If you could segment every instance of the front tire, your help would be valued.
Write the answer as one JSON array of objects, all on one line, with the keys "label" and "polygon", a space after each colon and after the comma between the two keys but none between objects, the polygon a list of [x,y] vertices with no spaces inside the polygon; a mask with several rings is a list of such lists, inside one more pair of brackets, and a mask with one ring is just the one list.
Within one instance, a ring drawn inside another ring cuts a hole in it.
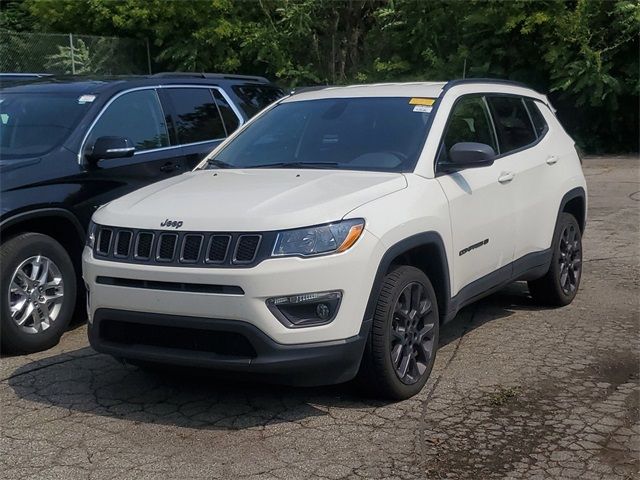
[{"label": "front tire", "polygon": [[71,320],[76,303],[76,275],[67,251],[55,240],[49,236],[37,233],[25,233],[12,238],[0,245],[0,346],[3,352],[28,353],[44,350],[57,344]]},{"label": "front tire", "polygon": [[580,226],[574,216],[564,212],[560,214],[554,237],[552,248],[552,261],[548,272],[542,278],[528,282],[529,289],[534,301],[539,304],[556,307],[565,306],[572,302],[576,295],[580,284],[582,269],[582,246]]},{"label": "front tire", "polygon": [[434,365],[439,335],[439,320],[437,302],[434,290],[427,276],[419,269],[409,266],[400,266],[386,275],[381,288],[375,311],[369,340],[362,362],[359,381],[377,396],[398,400],[407,399],[419,393],[426,382]]}]

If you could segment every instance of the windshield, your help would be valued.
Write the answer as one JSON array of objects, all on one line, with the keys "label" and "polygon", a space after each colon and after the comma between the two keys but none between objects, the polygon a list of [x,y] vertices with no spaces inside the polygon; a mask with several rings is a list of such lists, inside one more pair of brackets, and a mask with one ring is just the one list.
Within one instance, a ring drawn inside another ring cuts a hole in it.
[{"label": "windshield", "polygon": [[392,171],[396,172],[412,170],[426,138],[430,108],[418,108],[412,104],[410,98],[337,98],[288,102],[280,103],[250,125],[211,159],[207,168],[327,168],[359,170]]},{"label": "windshield", "polygon": [[81,96],[77,94],[43,93],[0,93],[0,159],[16,159],[41,155],[49,151],[64,141],[75,126],[90,104],[83,101]]}]

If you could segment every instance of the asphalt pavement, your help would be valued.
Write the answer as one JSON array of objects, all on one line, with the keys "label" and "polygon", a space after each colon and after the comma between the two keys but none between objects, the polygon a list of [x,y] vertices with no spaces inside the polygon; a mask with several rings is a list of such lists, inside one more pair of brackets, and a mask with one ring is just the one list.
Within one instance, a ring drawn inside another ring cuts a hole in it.
[{"label": "asphalt pavement", "polygon": [[581,289],[573,305],[559,309],[540,309],[530,301],[525,284],[515,284],[463,310],[443,331],[434,373],[421,394],[407,401],[392,403],[363,398],[353,386],[300,389],[249,383],[233,383],[203,374],[146,372],[97,353],[88,346],[84,324],[66,333],[58,347],[34,355],[5,357],[0,360],[0,479],[301,479],[312,478],[339,479],[373,478],[422,479],[565,479],[598,480],[638,478],[640,466],[640,294],[640,162],[637,157],[587,158],[584,167],[588,182],[590,201],[584,247],[585,260]]}]

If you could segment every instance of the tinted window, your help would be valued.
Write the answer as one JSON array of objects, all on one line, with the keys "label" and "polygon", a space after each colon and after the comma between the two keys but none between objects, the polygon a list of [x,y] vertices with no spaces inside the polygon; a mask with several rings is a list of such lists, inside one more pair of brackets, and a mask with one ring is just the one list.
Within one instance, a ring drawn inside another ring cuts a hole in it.
[{"label": "tinted window", "polygon": [[240,86],[235,86],[232,88],[241,101],[241,106],[245,112],[250,118],[270,104],[284,96],[284,92],[281,89],[265,85],[244,85]]},{"label": "tinted window", "polygon": [[239,124],[239,120],[237,116],[230,106],[226,99],[224,97],[219,91],[214,89],[212,92],[217,103],[218,107],[223,119],[226,130],[227,135],[231,134],[234,131],[238,128]]},{"label": "tinted window", "polygon": [[185,144],[220,139],[226,137],[224,126],[217,107],[210,89],[206,88],[167,88],[166,92],[170,99],[176,114],[175,119],[179,144]]},{"label": "tinted window", "polygon": [[1,93],[0,98],[0,156],[3,160],[41,155],[61,144],[68,136],[79,120],[85,113],[91,104],[79,101],[80,95],[75,94],[69,95],[57,93],[31,93],[27,94],[11,93]]},{"label": "tinted window", "polygon": [[155,90],[149,89],[130,92],[118,97],[110,104],[99,118],[92,130],[86,144],[86,148],[91,148],[96,139],[103,136],[119,136],[129,138],[135,146],[137,151],[141,151],[168,146],[169,140],[165,118]]},{"label": "tinted window", "polygon": [[537,139],[522,99],[518,97],[505,97],[488,97],[488,101],[491,106],[500,146],[500,153],[504,154],[520,148],[532,143]]},{"label": "tinted window", "polygon": [[530,99],[526,99],[525,103],[529,112],[535,128],[538,137],[542,136],[544,132],[548,127],[546,122],[539,109],[539,107],[534,101]]},{"label": "tinted window", "polygon": [[236,168],[256,168],[270,166],[285,168],[292,166],[299,168],[327,168],[367,170],[405,171],[412,168],[423,145],[427,130],[426,126],[430,113],[420,110],[415,110],[409,98],[335,98],[281,103],[253,123],[216,156],[214,164],[222,162]]},{"label": "tinted window", "polygon": [[484,99],[479,96],[464,97],[456,103],[454,107],[447,125],[444,137],[444,147],[442,151],[443,158],[441,160],[446,160],[448,152],[453,145],[460,142],[472,142],[481,143],[489,145],[496,151],[495,137],[486,105]]}]

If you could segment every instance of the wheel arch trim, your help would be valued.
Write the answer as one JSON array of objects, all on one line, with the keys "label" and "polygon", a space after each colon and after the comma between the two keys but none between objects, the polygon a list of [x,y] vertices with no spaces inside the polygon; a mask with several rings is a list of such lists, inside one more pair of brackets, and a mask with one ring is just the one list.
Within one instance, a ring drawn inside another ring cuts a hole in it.
[{"label": "wheel arch trim", "polygon": [[451,298],[450,291],[450,274],[445,246],[440,234],[434,231],[429,231],[416,234],[406,238],[396,243],[387,249],[383,255],[379,263],[365,311],[364,320],[372,318],[375,310],[376,301],[386,273],[394,260],[400,256],[418,247],[435,247],[439,252],[439,260],[444,277],[442,281],[444,296],[439,303],[445,308],[440,313],[441,316],[448,311]]},{"label": "wheel arch trim", "polygon": [[582,219],[577,219],[582,233],[583,235],[586,225],[587,211],[587,202],[585,189],[582,187],[575,187],[567,192],[562,198],[560,204],[557,216],[559,220],[560,214],[566,210],[564,210],[567,204],[571,201],[578,198],[582,200],[582,205],[583,209],[582,214]]},{"label": "wheel arch trim", "polygon": [[5,219],[0,222],[0,234],[8,228],[16,225],[20,223],[38,218],[49,217],[61,217],[70,222],[74,227],[80,241],[84,242],[85,230],[77,218],[69,211],[63,208],[40,208],[42,209],[31,210],[15,214]]}]

